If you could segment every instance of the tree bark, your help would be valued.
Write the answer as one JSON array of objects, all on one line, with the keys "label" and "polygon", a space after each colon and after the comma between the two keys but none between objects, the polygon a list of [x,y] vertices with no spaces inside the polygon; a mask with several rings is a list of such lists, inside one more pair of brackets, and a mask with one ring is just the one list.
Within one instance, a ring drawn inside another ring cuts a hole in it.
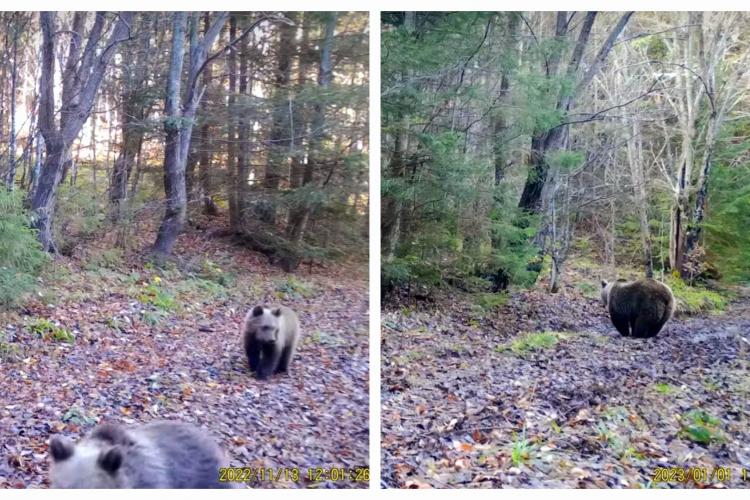
[{"label": "tree bark", "polygon": [[[150,55],[150,44],[151,32],[144,21],[142,27],[140,44],[130,44],[125,56],[134,61],[133,72],[127,75],[123,84],[121,122],[121,128],[122,142],[120,151],[114,163],[110,179],[109,198],[111,209],[111,215],[114,221],[121,220],[124,205],[128,197],[128,186],[133,167],[144,137],[145,129],[142,123],[146,116],[147,105],[145,92],[147,88],[147,62]],[[94,139],[93,126],[92,128],[92,143]]]},{"label": "tree bark", "polygon": [[[589,41],[594,22],[597,12],[588,12],[585,19],[572,54],[567,66],[567,78],[576,82],[574,89],[559,96],[556,108],[560,116],[564,117],[574,105],[576,97],[587,87],[606,59],[616,40],[624,29],[633,12],[624,13],[611,31],[592,62],[581,77],[579,76],[582,59]],[[548,175],[549,166],[547,162],[549,155],[562,147],[568,125],[563,123],[545,131],[541,131],[532,137],[531,166],[518,207],[538,214],[542,208],[542,195]],[[568,28],[567,12],[558,12],[555,37],[560,38],[565,36]],[[555,77],[559,63],[559,56],[552,56],[546,63],[547,78]]]},{"label": "tree bark", "polygon": [[198,81],[204,69],[208,56],[208,50],[218,36],[223,25],[228,17],[228,12],[220,13],[200,41],[198,34],[199,14],[191,15],[189,34],[190,42],[189,65],[184,95],[181,100],[180,94],[184,49],[184,37],[187,13],[179,12],[174,14],[172,53],[165,102],[165,118],[164,127],[166,135],[164,165],[165,213],[153,247],[154,253],[159,259],[169,255],[184,225],[187,206],[186,169],[187,159],[195,115],[203,92],[198,90]]},{"label": "tree bark", "polygon": [[[227,162],[229,171],[229,199],[230,227],[236,231],[240,231],[241,216],[239,202],[239,184],[242,182],[237,173],[236,153],[237,149],[236,136],[237,126],[235,114],[236,113],[237,71],[236,51],[232,50],[227,56],[228,76],[228,87],[227,113],[228,117],[227,136]],[[228,41],[230,42],[236,38],[237,24],[236,16],[232,14],[229,24],[229,36]]]},{"label": "tree bark", "polygon": [[184,41],[187,18],[187,12],[177,12],[173,15],[172,32],[171,60],[165,97],[165,115],[164,128],[165,132],[164,163],[165,213],[153,248],[155,252],[165,255],[169,254],[183,226],[186,213],[186,199],[185,164],[181,162],[180,153],[180,135],[181,129],[179,108],[181,83],[184,54]]},{"label": "tree bark", "polygon": [[58,187],[62,179],[64,163],[69,155],[70,147],[88,118],[106,69],[114,53],[114,48],[127,37],[134,13],[119,12],[117,22],[103,49],[99,50],[98,46],[103,33],[104,15],[98,12],[85,47],[81,53],[82,34],[85,23],[85,13],[78,12],[74,15],[73,30],[68,58],[62,76],[62,104],[59,128],[55,121],[55,103],[54,86],[55,64],[55,13],[43,12],[39,15],[42,32],[42,71],[40,93],[39,128],[44,138],[47,155],[39,176],[39,181],[31,197],[31,207],[33,215],[33,225],[38,231],[38,236],[43,248],[48,251],[56,251],[53,239],[52,224]]},{"label": "tree bark", "polygon": [[12,55],[13,61],[11,69],[11,84],[10,107],[10,124],[9,137],[8,160],[8,170],[6,180],[6,186],[8,190],[12,191],[15,183],[16,169],[16,109],[17,76],[18,40],[18,33],[19,27],[14,19],[13,36],[12,34],[13,42]]}]

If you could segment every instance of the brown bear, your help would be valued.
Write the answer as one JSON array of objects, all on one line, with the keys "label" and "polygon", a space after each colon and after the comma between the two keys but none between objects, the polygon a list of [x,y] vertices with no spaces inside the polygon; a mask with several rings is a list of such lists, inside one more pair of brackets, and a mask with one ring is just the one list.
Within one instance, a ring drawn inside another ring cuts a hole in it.
[{"label": "brown bear", "polygon": [[617,330],[624,336],[629,336],[641,338],[648,338],[656,336],[668,320],[672,317],[675,307],[674,295],[668,286],[655,280],[649,278],[630,282],[621,279],[610,283],[602,281],[601,297],[603,304],[607,307],[612,321]]},{"label": "brown bear", "polygon": [[50,441],[51,464],[50,469],[51,488],[233,488],[232,483],[220,482],[219,468],[228,466],[228,458],[218,445],[205,431],[185,423],[169,421],[160,421],[143,425],[129,426],[113,423],[99,425],[88,436],[76,444],[66,437],[53,436]]},{"label": "brown bear", "polygon": [[296,350],[300,335],[300,329],[297,316],[290,308],[283,306],[277,306],[270,308],[259,305],[248,312],[243,323],[242,332],[244,348],[247,356],[251,371],[255,371],[258,379],[264,379],[273,374],[289,371],[289,366]]}]

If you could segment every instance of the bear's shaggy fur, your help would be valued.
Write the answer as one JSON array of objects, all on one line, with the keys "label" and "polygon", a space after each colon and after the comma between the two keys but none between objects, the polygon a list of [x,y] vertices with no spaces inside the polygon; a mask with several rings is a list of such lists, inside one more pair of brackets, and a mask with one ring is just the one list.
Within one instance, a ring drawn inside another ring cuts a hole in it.
[{"label": "bear's shaggy fur", "polygon": [[623,280],[609,283],[602,281],[601,297],[603,304],[607,307],[612,321],[617,330],[624,336],[629,336],[641,338],[648,338],[656,336],[668,320],[672,317],[675,307],[675,301],[672,291],[667,285],[649,278],[630,282]]},{"label": "bear's shaggy fur", "polygon": [[52,436],[50,443],[51,466],[50,471],[51,488],[232,488],[233,484],[219,481],[219,468],[228,466],[228,458],[212,438],[203,430],[181,422],[161,421],[143,425],[129,426],[113,423],[99,425],[88,436],[76,444],[66,437]]},{"label": "bear's shaggy fur", "polygon": [[258,305],[248,312],[243,323],[242,334],[244,347],[251,370],[255,371],[258,379],[264,379],[273,374],[289,371],[289,366],[296,350],[300,335],[300,329],[297,316],[290,308],[283,306],[269,308]]}]

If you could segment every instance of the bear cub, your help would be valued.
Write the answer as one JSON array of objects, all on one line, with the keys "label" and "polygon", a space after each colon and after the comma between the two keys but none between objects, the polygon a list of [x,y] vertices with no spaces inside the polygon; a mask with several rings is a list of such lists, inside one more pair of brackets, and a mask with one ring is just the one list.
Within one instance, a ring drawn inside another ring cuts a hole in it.
[{"label": "bear cub", "polygon": [[291,361],[295,353],[300,335],[300,329],[297,316],[290,308],[283,306],[278,306],[270,308],[259,305],[248,312],[244,320],[242,331],[244,347],[247,356],[251,371],[255,371],[258,379],[265,379],[274,373],[288,372]]},{"label": "bear cub", "polygon": [[172,488],[232,488],[233,484],[219,481],[219,468],[228,466],[228,458],[212,438],[203,430],[181,422],[161,421],[143,425],[129,426],[113,423],[99,425],[88,436],[76,444],[66,437],[53,436],[50,441],[51,464],[50,469],[51,488]]},{"label": "bear cub", "polygon": [[601,301],[607,308],[614,326],[624,336],[630,336],[640,338],[648,338],[656,336],[668,320],[672,317],[675,307],[675,300],[671,289],[666,285],[653,279],[648,278],[630,282],[619,280],[609,283],[602,280]]}]

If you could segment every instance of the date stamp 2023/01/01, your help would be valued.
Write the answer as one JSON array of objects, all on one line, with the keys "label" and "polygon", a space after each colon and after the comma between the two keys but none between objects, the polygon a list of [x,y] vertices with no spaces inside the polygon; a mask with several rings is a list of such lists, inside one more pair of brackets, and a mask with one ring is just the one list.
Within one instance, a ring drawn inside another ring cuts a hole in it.
[{"label": "date stamp 2023/01/01", "polygon": [[729,467],[716,467],[712,468],[702,467],[657,467],[654,472],[652,481],[655,483],[679,483],[692,482],[697,484],[706,485],[730,482],[733,477],[737,476],[743,481],[747,481],[750,485],[750,469],[742,468],[739,470],[734,470]]}]

